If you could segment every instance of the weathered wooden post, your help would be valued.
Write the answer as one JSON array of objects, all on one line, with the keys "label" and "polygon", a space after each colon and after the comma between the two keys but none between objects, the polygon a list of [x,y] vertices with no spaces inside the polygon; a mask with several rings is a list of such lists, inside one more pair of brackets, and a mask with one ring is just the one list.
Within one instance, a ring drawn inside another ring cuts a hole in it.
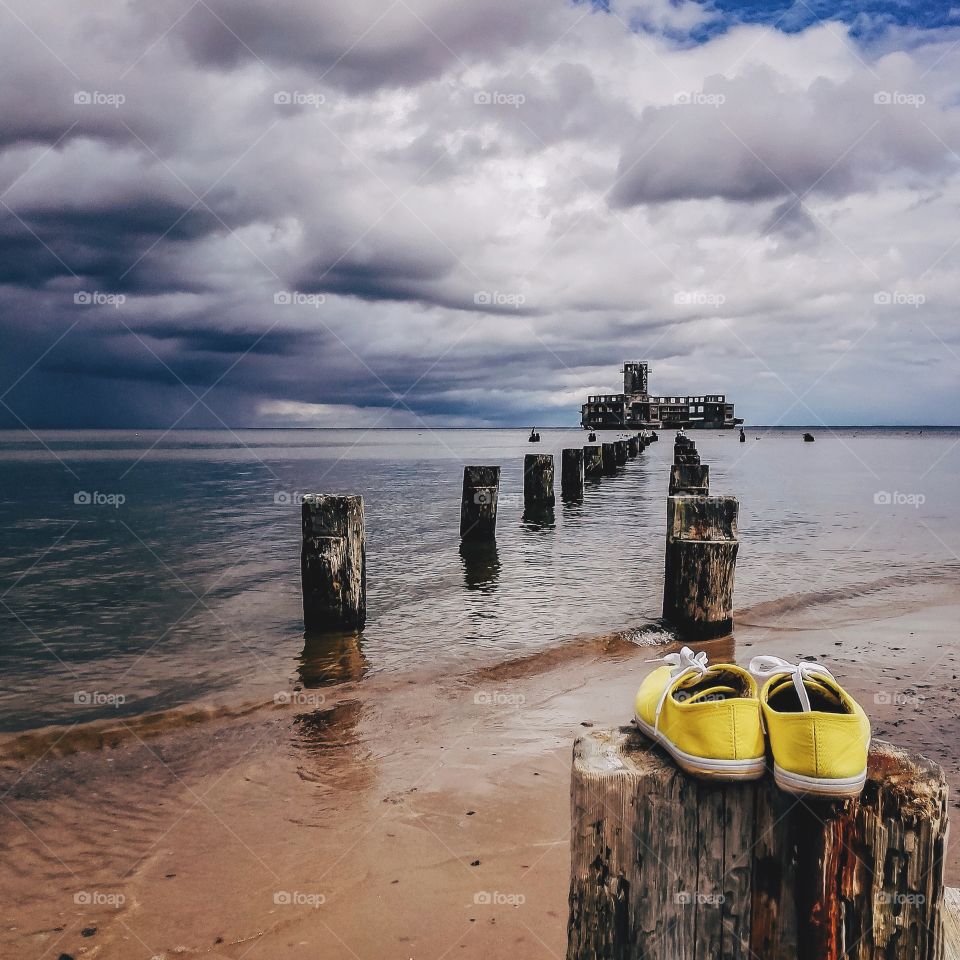
[{"label": "weathered wooden post", "polygon": [[676,453],[674,457],[674,461],[675,465],[690,464],[700,464],[700,457],[697,452],[693,451],[694,452]]},{"label": "weathered wooden post", "polygon": [[772,778],[722,785],[689,777],[633,727],[594,729],[577,739],[573,750],[571,856],[567,960],[904,960],[939,960],[943,955],[944,859],[948,826],[947,787],[943,771],[935,763],[875,739],[870,749],[867,782],[859,800],[800,802],[776,788]]},{"label": "weathered wooden post", "polygon": [[564,448],[561,455],[561,488],[562,496],[569,499],[579,499],[583,494],[585,473],[584,468],[584,448]]},{"label": "weathered wooden post", "polygon": [[739,544],[737,528],[738,500],[728,496],[669,496],[667,500],[667,527],[665,561],[663,617],[676,628],[678,635],[686,639],[700,639],[725,635],[731,631],[735,563]]},{"label": "weathered wooden post", "polygon": [[500,472],[500,466],[464,466],[461,508],[460,535],[463,540],[491,540],[495,538]]},{"label": "weathered wooden post", "polygon": [[605,443],[601,443],[603,471],[606,474],[615,474],[617,463],[616,452],[616,448],[614,443]]},{"label": "weathered wooden post", "polygon": [[364,509],[362,496],[304,495],[301,509],[302,529],[301,574],[304,620],[306,631],[317,632],[359,630],[364,626],[366,614],[366,585]]},{"label": "weathered wooden post", "polygon": [[554,486],[554,457],[549,454],[526,454],[524,460],[524,501],[526,506],[537,507],[551,506],[555,503]]},{"label": "weathered wooden post", "polygon": [[696,464],[672,465],[669,483],[669,495],[688,495],[709,496],[709,466]]},{"label": "weathered wooden post", "polygon": [[604,471],[603,468],[602,449],[598,446],[583,446],[585,477],[592,477],[596,478],[601,477]]},{"label": "weathered wooden post", "polygon": [[640,449],[638,437],[634,436],[628,438],[626,442],[627,444],[627,454],[629,458],[636,458]]},{"label": "weathered wooden post", "polygon": [[614,442],[616,461],[617,465],[620,466],[624,465],[627,461],[628,457],[627,444],[625,440],[618,440]]}]

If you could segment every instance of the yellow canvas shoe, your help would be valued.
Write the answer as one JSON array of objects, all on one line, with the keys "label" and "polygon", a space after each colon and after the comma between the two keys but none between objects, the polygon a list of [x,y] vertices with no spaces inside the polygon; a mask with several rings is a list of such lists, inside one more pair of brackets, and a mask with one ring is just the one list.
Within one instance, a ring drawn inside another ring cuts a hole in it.
[{"label": "yellow canvas shoe", "polygon": [[635,698],[635,715],[638,728],[666,749],[685,772],[704,778],[730,780],[748,780],[760,778],[765,772],[765,746],[760,716],[757,686],[753,677],[741,667],[730,664],[707,665],[706,652],[694,653],[688,646],[659,659],[667,665],[656,669],[644,679]]},{"label": "yellow canvas shoe", "polygon": [[756,676],[767,679],[760,693],[761,710],[774,761],[774,778],[780,789],[795,794],[834,797],[858,796],[865,782],[871,732],[869,720],[860,705],[841,687],[828,669],[817,661],[802,661],[796,665],[774,656],[757,656],[750,662],[750,670]]}]

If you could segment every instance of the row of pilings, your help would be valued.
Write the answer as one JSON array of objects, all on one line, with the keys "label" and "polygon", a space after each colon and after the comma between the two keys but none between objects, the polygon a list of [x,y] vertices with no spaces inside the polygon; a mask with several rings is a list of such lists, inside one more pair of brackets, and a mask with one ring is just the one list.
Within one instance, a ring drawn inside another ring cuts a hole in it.
[{"label": "row of pilings", "polygon": [[[702,463],[694,441],[678,433],[669,480],[664,574],[663,617],[684,640],[720,636],[731,630],[734,569],[739,544],[737,530],[738,501],[732,496],[709,496],[709,467]],[[304,618],[307,630],[360,630],[366,617],[366,564],[363,497],[314,494],[303,497],[301,566]],[[614,475],[658,438],[641,432],[624,439],[562,450],[560,460],[560,492],[565,499],[581,500],[586,480]],[[466,465],[463,472],[459,534],[465,546],[494,542],[496,536],[501,468],[497,465]],[[524,457],[523,492],[525,514],[533,515],[551,510],[555,502],[555,466],[553,454],[531,453]]]}]

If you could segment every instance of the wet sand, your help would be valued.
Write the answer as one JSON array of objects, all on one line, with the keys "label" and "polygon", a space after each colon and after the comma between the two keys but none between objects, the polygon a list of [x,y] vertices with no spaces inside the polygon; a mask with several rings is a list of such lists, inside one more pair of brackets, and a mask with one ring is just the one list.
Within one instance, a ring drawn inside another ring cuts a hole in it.
[{"label": "wet sand", "polygon": [[[57,730],[43,738],[10,738],[3,744],[0,897],[5,905],[0,957],[211,958],[342,958],[563,957],[568,873],[569,763],[572,741],[586,725],[614,725],[629,721],[634,691],[653,658],[675,647],[646,645],[648,633],[564,642],[541,654],[444,676],[425,673],[383,676],[291,692],[295,703],[240,706],[229,715],[184,711],[173,724],[105,725],[77,741]],[[800,596],[738,612],[735,637],[703,645],[713,660],[767,653],[820,656],[866,707],[877,734],[941,762],[953,789],[960,785],[957,705],[960,670],[953,641],[960,611],[958,584],[948,579],[932,584],[890,582],[836,595]],[[947,861],[948,883],[960,883],[960,852],[953,842]]]}]

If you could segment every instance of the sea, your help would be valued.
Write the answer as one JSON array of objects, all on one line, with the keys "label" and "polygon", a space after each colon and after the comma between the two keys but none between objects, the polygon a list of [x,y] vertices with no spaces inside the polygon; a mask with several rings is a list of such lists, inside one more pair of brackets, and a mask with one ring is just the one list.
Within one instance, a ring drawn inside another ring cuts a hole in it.
[{"label": "sea", "polygon": [[[531,654],[571,637],[623,631],[638,642],[664,635],[660,620],[666,499],[674,436],[668,432],[611,476],[587,483],[582,500],[561,499],[549,515],[525,515],[522,495],[523,455],[560,452],[588,441],[580,429],[543,429],[537,446],[519,429],[289,430],[0,432],[0,732],[12,733],[154,714],[198,704],[241,705],[277,692],[364,679],[375,674],[423,669],[453,671]],[[788,597],[840,597],[890,581],[922,582],[954,575],[960,566],[960,428],[748,428],[744,444],[735,432],[692,432],[710,472],[711,493],[738,497],[740,540],[734,605],[740,610]],[[300,498],[315,492],[361,494],[365,503],[368,619],[360,636],[318,637],[304,635],[299,576]],[[502,467],[496,546],[480,553],[461,550],[458,531],[463,465],[498,464]]]}]

